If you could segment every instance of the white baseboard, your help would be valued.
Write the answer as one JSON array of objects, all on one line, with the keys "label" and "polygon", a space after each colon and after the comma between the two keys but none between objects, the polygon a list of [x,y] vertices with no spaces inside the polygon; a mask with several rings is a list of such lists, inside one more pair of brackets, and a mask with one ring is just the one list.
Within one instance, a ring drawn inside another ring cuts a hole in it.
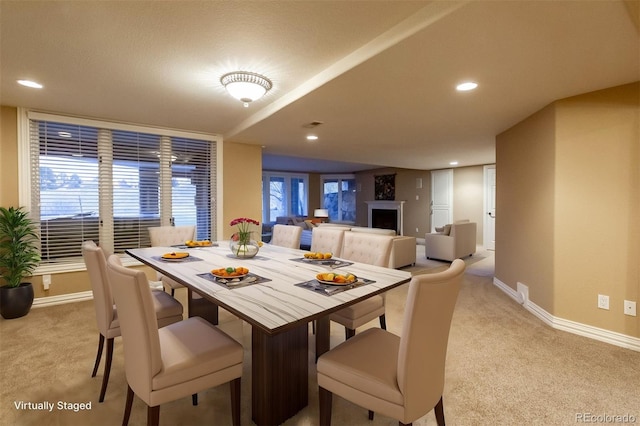
[{"label": "white baseboard", "polygon": [[561,318],[552,315],[542,308],[529,300],[522,300],[519,294],[513,289],[494,277],[493,283],[505,293],[546,324],[553,328],[621,347],[640,352],[640,338],[630,336],[620,333],[584,324]]},{"label": "white baseboard", "polygon": [[42,297],[34,299],[32,307],[35,308],[40,307],[44,307],[62,304],[69,303],[85,301],[93,299],[92,291],[83,291],[85,292],[80,292],[48,297]]}]

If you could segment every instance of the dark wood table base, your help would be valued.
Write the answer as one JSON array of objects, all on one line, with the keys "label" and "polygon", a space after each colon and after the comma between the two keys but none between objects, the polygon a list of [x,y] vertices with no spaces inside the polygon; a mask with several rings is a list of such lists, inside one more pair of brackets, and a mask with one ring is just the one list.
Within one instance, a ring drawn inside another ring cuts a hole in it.
[{"label": "dark wood table base", "polygon": [[279,425],[308,405],[308,324],[305,323],[287,331],[272,335],[266,333],[256,327],[252,327],[252,419],[258,426],[267,425]]}]

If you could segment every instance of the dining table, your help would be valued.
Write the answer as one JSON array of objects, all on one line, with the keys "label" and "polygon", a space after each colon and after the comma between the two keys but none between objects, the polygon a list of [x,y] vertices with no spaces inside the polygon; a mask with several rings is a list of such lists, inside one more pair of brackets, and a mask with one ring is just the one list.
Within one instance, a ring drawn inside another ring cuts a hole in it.
[{"label": "dining table", "polygon": [[[127,249],[126,254],[184,285],[188,290],[189,316],[201,316],[216,325],[218,306],[251,325],[251,396],[252,420],[258,425],[279,425],[308,405],[309,355],[309,322],[315,321],[315,358],[329,350],[330,314],[348,306],[406,283],[412,278],[410,272],[366,264],[333,257],[329,259],[309,259],[304,256],[307,251],[264,244],[256,256],[249,258],[238,258],[231,252],[228,241],[218,241],[207,247],[194,247],[180,246]],[[350,274],[357,278],[354,282],[335,284],[316,279],[319,274],[331,273],[345,276]],[[241,277],[216,277],[213,272],[229,268],[248,273]]]}]

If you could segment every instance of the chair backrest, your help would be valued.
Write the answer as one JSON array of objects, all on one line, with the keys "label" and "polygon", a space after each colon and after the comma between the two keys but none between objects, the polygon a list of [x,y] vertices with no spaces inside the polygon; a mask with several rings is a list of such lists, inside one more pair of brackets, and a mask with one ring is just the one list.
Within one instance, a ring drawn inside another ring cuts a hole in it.
[{"label": "chair backrest", "polygon": [[184,244],[186,241],[195,239],[195,226],[191,225],[187,225],[185,226],[167,226],[149,227],[148,229],[150,240],[152,246],[169,246],[179,244]]},{"label": "chair backrest", "polygon": [[345,229],[324,227],[325,228],[315,227],[312,231],[312,237],[310,250],[313,252],[332,253],[337,257],[340,256],[342,248],[345,231]]},{"label": "chair backrest", "polygon": [[[96,245],[93,241],[85,241],[82,246],[82,254],[89,276],[94,300],[98,330],[105,337],[110,338],[109,328],[114,319],[114,302],[107,274],[106,257],[102,249]],[[114,334],[119,336],[119,332]]]},{"label": "chair backrest", "polygon": [[453,313],[465,268],[464,261],[455,259],[448,270],[438,273],[413,276],[409,286],[404,315],[398,359],[398,385],[405,398],[405,417],[417,419],[433,408],[442,395],[444,386],[445,364],[449,333]]},{"label": "chair backrest", "polygon": [[141,270],[123,267],[118,256],[112,254],[108,259],[107,270],[118,312],[124,349],[126,379],[131,389],[145,401],[149,401],[152,379],[162,368],[157,321],[151,291],[145,273]]},{"label": "chair backrest", "polygon": [[363,233],[359,233],[346,231],[344,235],[343,247],[341,252],[340,257],[344,259],[379,266],[388,267],[389,263],[393,239],[394,237],[386,235]]},{"label": "chair backrest", "polygon": [[302,227],[294,225],[285,225],[277,224],[273,226],[272,237],[269,244],[289,248],[293,248],[298,249],[300,246],[300,241],[302,233]]}]

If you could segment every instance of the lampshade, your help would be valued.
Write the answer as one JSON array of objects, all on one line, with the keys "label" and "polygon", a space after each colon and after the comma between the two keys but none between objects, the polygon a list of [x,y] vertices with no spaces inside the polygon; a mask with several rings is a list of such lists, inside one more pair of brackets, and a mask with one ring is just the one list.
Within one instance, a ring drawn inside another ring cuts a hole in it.
[{"label": "lampshade", "polygon": [[231,96],[247,104],[262,97],[266,92],[272,88],[272,82],[267,78],[258,74],[249,72],[243,72],[239,71],[226,74],[222,76],[220,81],[225,87]]},{"label": "lampshade", "polygon": [[324,218],[329,217],[329,214],[328,209],[315,209],[314,212],[314,217],[320,218]]}]

